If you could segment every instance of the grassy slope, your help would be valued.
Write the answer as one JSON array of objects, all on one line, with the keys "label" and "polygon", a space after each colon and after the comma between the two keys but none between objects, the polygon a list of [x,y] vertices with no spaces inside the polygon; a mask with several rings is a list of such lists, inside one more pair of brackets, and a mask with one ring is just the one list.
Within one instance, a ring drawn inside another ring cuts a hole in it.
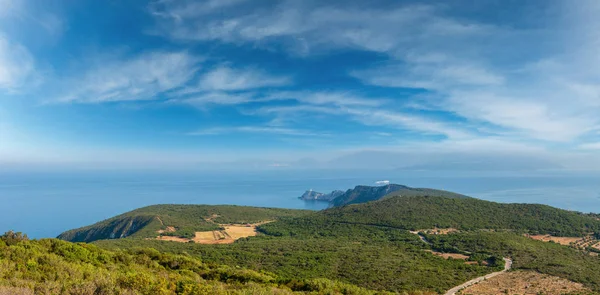
[{"label": "grassy slope", "polygon": [[[57,238],[75,242],[91,242],[96,240],[129,237],[145,238],[150,237],[155,237],[158,230],[170,226],[176,227],[178,235],[189,235],[196,231],[202,231],[219,229],[219,223],[252,223],[277,219],[283,217],[293,217],[300,216],[310,213],[310,211],[284,209],[223,205],[219,206],[199,205],[155,205],[138,209],[85,227],[64,232]],[[219,215],[211,221],[204,220],[215,215]]]},{"label": "grassy slope", "polygon": [[469,265],[457,260],[446,260],[423,251],[430,248],[420,241],[417,236],[402,230],[343,224],[332,224],[322,228],[316,235],[305,235],[299,232],[279,237],[265,235],[241,240],[231,245],[205,245],[145,240],[126,239],[97,241],[98,246],[115,249],[128,249],[134,247],[151,247],[165,252],[186,253],[200,257],[205,262],[219,263],[272,272],[286,279],[300,278],[307,279],[323,277],[357,285],[371,289],[397,291],[408,291],[425,290],[441,292],[474,277],[497,270],[496,267]]},{"label": "grassy slope", "polygon": [[435,248],[442,250],[459,250],[496,255],[513,258],[513,268],[517,269],[532,270],[569,279],[573,281],[582,283],[586,286],[596,291],[600,291],[600,257],[595,257],[583,252],[568,247],[553,243],[547,243],[534,240],[513,233],[503,232],[468,232],[445,235],[430,235],[426,237],[433,243]]},{"label": "grassy slope", "polygon": [[600,232],[600,220],[574,212],[559,209],[544,205],[526,204],[503,204],[470,198],[416,197],[389,197],[379,201],[330,209],[322,212],[320,218],[342,222],[381,225],[413,230],[437,227],[444,228],[455,228],[467,230],[476,229],[508,229],[528,231],[532,233],[547,233],[560,236],[581,236],[591,232]]},{"label": "grassy slope", "polygon": [[[263,234],[258,237],[243,239],[231,245],[203,245],[141,240],[134,238],[96,242],[102,247],[128,249],[141,246],[153,247],[162,251],[191,254],[202,258],[205,262],[226,264],[273,272],[286,279],[325,277],[373,289],[403,291],[423,289],[440,292],[471,278],[496,270],[492,267],[466,265],[461,261],[445,260],[424,252],[429,246],[419,241],[417,237],[408,233],[405,229],[422,229],[435,227],[454,227],[471,230],[497,228],[570,235],[579,235],[598,228],[599,221],[585,215],[540,205],[500,204],[468,198],[463,199],[434,197],[389,197],[376,202],[340,207],[296,217],[281,217],[279,221],[258,227]],[[529,268],[581,282],[597,290],[600,279],[586,269],[595,270],[591,264],[596,263],[598,259],[566,247],[529,240],[512,233],[494,233],[472,232],[474,236],[484,240],[466,245],[435,245],[439,249],[451,252],[467,251],[476,253],[476,260],[493,258],[497,261],[502,256],[509,254],[515,258],[515,265],[522,268]],[[513,252],[494,251],[494,241],[500,241],[505,238],[512,242]],[[491,249],[478,249],[478,244]]]},{"label": "grassy slope", "polygon": [[23,241],[7,245],[0,237],[0,294],[72,294],[83,295],[136,294],[152,295],[163,294],[284,294],[302,293],[319,294],[375,294],[376,292],[350,285],[323,279],[309,280],[283,280],[275,275],[214,264],[208,264],[187,256],[160,253],[152,249],[143,249],[126,252],[103,250],[91,244],[77,244],[55,239],[47,239],[36,241]]}]

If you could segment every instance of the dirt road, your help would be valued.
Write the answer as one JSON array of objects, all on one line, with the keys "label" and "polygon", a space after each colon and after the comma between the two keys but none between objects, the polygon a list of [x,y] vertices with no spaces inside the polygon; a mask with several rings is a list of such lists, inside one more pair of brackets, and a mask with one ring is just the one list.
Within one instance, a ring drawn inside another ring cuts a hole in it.
[{"label": "dirt road", "polygon": [[512,260],[509,258],[504,258],[505,263],[504,270],[497,272],[491,273],[471,280],[467,282],[453,288],[446,292],[444,295],[454,295],[461,290],[465,288],[478,283],[485,280],[499,275],[511,269],[512,265]]}]

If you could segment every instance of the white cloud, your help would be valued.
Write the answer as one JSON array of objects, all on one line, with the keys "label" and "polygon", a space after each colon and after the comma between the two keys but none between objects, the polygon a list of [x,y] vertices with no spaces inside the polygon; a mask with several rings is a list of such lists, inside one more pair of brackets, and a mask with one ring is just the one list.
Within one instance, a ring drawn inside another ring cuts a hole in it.
[{"label": "white cloud", "polygon": [[368,125],[383,126],[393,127],[393,128],[417,131],[427,134],[445,135],[448,138],[473,138],[473,134],[461,128],[452,125],[447,122],[445,122],[421,116],[397,112],[380,110],[348,109],[344,110],[356,120]]},{"label": "white cloud", "polygon": [[397,129],[415,131],[430,135],[442,135],[448,138],[459,139],[473,138],[475,134],[462,126],[454,126],[447,122],[428,117],[406,113],[376,108],[363,108],[340,106],[298,105],[297,105],[295,106],[273,106],[261,108],[256,112],[276,115],[279,121],[299,121],[295,118],[301,117],[306,120],[308,120],[305,115],[309,115],[315,118],[317,114],[323,114],[336,116],[339,118],[346,118],[370,126],[382,126]]},{"label": "white cloud", "polygon": [[579,145],[579,148],[585,150],[600,150],[600,142],[595,142],[593,143],[588,143]]},{"label": "white cloud", "polygon": [[29,81],[36,78],[35,66],[34,59],[26,48],[18,44],[11,43],[8,39],[0,33],[0,89],[4,89],[10,91],[17,91],[25,85]]},{"label": "white cloud", "polygon": [[155,99],[160,93],[184,86],[194,75],[199,68],[200,59],[185,52],[151,52],[128,58],[113,59],[101,62],[82,73],[78,73],[72,77],[65,87],[71,89],[57,100],[61,102],[99,103],[104,102],[146,100]]},{"label": "white cloud", "polygon": [[188,135],[199,136],[217,135],[221,134],[236,133],[249,133],[270,134],[274,134],[294,136],[323,136],[326,134],[299,129],[278,127],[272,126],[238,126],[236,127],[218,127],[198,130],[193,132],[188,133]]},{"label": "white cloud", "polygon": [[235,69],[225,66],[220,66],[205,74],[201,78],[199,84],[199,89],[207,91],[232,91],[245,90],[269,87],[278,87],[288,85],[291,83],[291,79],[287,77],[278,77],[269,75],[260,70],[252,69]]},{"label": "white cloud", "polygon": [[373,107],[382,105],[388,102],[386,99],[363,97],[350,92],[322,91],[311,92],[307,91],[281,91],[279,92],[274,92],[266,94],[263,99],[266,100],[295,100],[302,103],[313,105],[324,105],[347,106],[358,106]]},{"label": "white cloud", "polygon": [[238,93],[216,92],[208,92],[195,95],[185,99],[175,99],[168,101],[172,103],[176,102],[188,104],[199,107],[204,107],[209,104],[226,105],[235,105],[247,103],[251,102],[255,99],[252,93]]},{"label": "white cloud", "polygon": [[[150,3],[149,8],[150,12],[157,17],[166,18],[171,18],[175,20],[180,20],[192,16],[197,16],[214,12],[227,7],[242,3],[248,0],[217,0],[195,1],[185,1],[163,0],[160,0]],[[165,6],[169,9],[164,10]]]},{"label": "white cloud", "polygon": [[357,48],[372,51],[392,53],[402,47],[410,44],[417,39],[429,38],[434,39],[480,34],[491,27],[472,23],[466,24],[438,16],[436,7],[424,5],[401,6],[397,5],[386,9],[358,6],[344,2],[287,1],[271,1],[264,5],[256,4],[252,6],[239,5],[235,6],[228,5],[227,9],[211,10],[200,9],[197,13],[190,9],[185,13],[180,13],[182,7],[172,2],[168,3],[153,11],[161,15],[178,15],[176,18],[159,18],[156,30],[161,34],[175,39],[190,40],[217,40],[225,42],[249,42],[258,43],[276,38],[289,44],[295,53],[307,53],[314,49],[339,48]]},{"label": "white cloud", "polygon": [[[251,43],[257,46],[280,45],[289,52],[305,54],[326,49],[354,49],[384,53],[389,57],[389,64],[368,69],[356,70],[350,73],[367,84],[385,87],[426,89],[434,93],[427,104],[435,106],[437,110],[457,115],[475,124],[486,124],[494,130],[516,134],[528,139],[568,142],[587,136],[600,127],[600,79],[600,59],[596,53],[600,40],[600,22],[596,16],[600,8],[596,1],[582,1],[577,7],[567,2],[552,2],[545,5],[561,5],[562,17],[551,24],[545,23],[542,31],[526,25],[520,27],[517,15],[509,27],[467,18],[454,18],[447,13],[447,6],[391,4],[385,9],[347,3],[342,6],[332,2],[274,1],[267,7],[259,4],[249,7],[242,3],[225,3],[228,7],[217,10],[201,9],[197,12],[179,13],[176,21],[160,19],[157,28],[162,34],[174,39],[193,40],[214,40],[237,43]],[[313,101],[308,97],[298,100],[311,105],[327,105],[326,98],[313,97]],[[171,3],[161,7],[162,12],[176,11],[178,7]],[[447,121],[443,129],[461,129]],[[338,107],[340,102],[331,102]]]}]

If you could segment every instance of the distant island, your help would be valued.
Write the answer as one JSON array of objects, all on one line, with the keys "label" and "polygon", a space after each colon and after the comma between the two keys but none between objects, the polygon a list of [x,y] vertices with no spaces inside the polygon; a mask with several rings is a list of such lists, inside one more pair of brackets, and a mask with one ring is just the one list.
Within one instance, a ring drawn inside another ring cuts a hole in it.
[{"label": "distant island", "polygon": [[329,202],[339,196],[345,193],[344,192],[344,191],[339,190],[335,190],[328,194],[326,194],[314,191],[312,189],[308,190],[301,196],[299,198],[306,201],[324,201]]},{"label": "distant island", "polygon": [[357,186],[353,189],[348,189],[347,191],[335,190],[328,194],[317,192],[311,189],[305,192],[299,199],[307,201],[316,201],[329,202],[330,207],[342,206],[379,200],[393,193],[396,195],[411,196],[437,196],[455,198],[465,198],[468,196],[441,190],[421,188],[412,188],[407,186],[395,184],[389,184],[389,181],[379,181],[375,184],[387,184],[385,185],[370,186],[360,185]]}]

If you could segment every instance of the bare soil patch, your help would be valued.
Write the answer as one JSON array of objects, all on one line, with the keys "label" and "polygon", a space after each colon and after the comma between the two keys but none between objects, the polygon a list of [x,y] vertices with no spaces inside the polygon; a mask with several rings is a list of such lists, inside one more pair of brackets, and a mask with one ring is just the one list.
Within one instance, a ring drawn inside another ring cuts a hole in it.
[{"label": "bare soil patch", "polygon": [[176,228],[172,226],[167,226],[166,229],[162,230],[162,229],[157,231],[157,233],[162,234],[162,233],[175,232],[176,230]]},{"label": "bare soil patch", "polygon": [[417,234],[420,232],[427,234],[438,235],[444,235],[449,234],[454,232],[458,232],[459,230],[455,228],[435,228],[431,229],[424,229],[413,231],[410,233]]},{"label": "bare soil patch", "polygon": [[215,219],[219,217],[221,217],[217,214],[213,214],[209,217],[205,218],[205,220],[209,222],[213,222],[214,220]]},{"label": "bare soil patch", "polygon": [[429,252],[433,254],[434,255],[442,257],[446,259],[452,258],[455,259],[466,260],[470,257],[462,254],[452,253],[445,253],[437,252],[430,250],[426,250],[424,251]]},{"label": "bare soil patch", "polygon": [[514,271],[507,272],[461,290],[459,294],[495,295],[500,294],[517,294],[534,295],[538,294],[553,295],[560,295],[575,292],[590,291],[581,284],[569,281],[561,278],[530,271]]},{"label": "bare soil patch", "polygon": [[537,240],[546,242],[550,242],[551,241],[559,244],[568,246],[582,241],[584,240],[584,238],[578,237],[557,237],[549,235],[528,235],[528,237]]},{"label": "bare soil patch", "polygon": [[160,236],[156,238],[158,240],[169,241],[185,243],[189,242],[190,240],[185,238],[170,236]]}]

